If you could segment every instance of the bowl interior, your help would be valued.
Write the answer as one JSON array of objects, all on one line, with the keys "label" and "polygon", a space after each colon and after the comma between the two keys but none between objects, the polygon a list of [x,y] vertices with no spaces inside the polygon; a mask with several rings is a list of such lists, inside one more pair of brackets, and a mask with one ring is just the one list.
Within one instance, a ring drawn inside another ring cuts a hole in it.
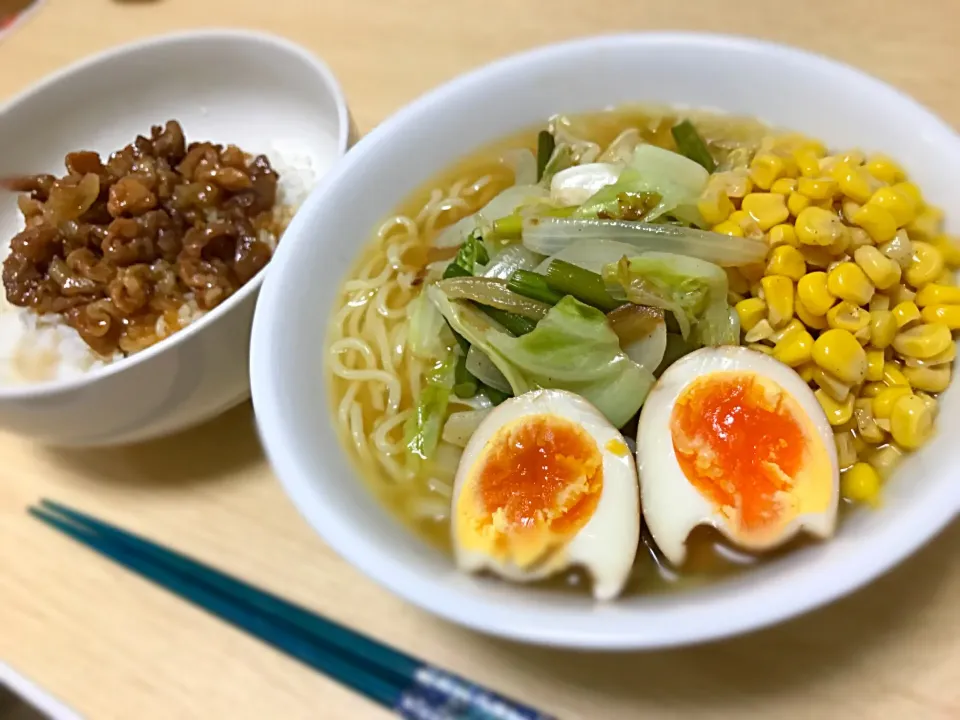
[{"label": "bowl interior", "polygon": [[[956,209],[960,184],[960,140],[936,118],[894,90],[851,69],[808,54],[758,42],[695,35],[653,34],[599,38],[550,47],[503,61],[444,86],[397,114],[360,143],[302,209],[288,232],[263,291],[255,319],[252,362],[253,395],[266,448],[277,473],[301,511],[333,548],[375,579],[410,600],[445,617],[483,631],[533,642],[597,648],[634,648],[673,645],[727,635],[774,622],[837,597],[872,578],[916,548],[956,515],[960,502],[958,473],[948,431],[907,462],[885,489],[885,505],[876,512],[859,512],[843,524],[836,540],[800,552],[729,581],[693,590],[655,597],[632,597],[601,606],[584,597],[553,594],[462,576],[447,558],[427,548],[384,512],[357,476],[336,435],[323,373],[326,321],[343,278],[375,227],[409,193],[464,153],[510,132],[544,122],[550,114],[600,109],[628,102],[651,102],[710,108],[749,115],[819,137],[832,146],[885,151],[901,161],[932,203]],[[953,389],[942,397],[941,429],[960,421],[960,393]],[[297,288],[298,302],[291,304],[291,288]]]},{"label": "bowl interior", "polygon": [[[304,200],[313,184],[346,149],[349,121],[339,89],[322,63],[290,43],[261,34],[229,31],[214,31],[173,35],[119,48],[64,70],[9,102],[0,112],[0,177],[46,172],[62,176],[64,156],[71,151],[86,149],[99,151],[104,156],[131,143],[138,134],[148,135],[151,127],[175,118],[181,123],[188,141],[208,141],[236,145],[253,154],[266,153],[279,173],[284,201],[297,205]],[[0,255],[5,255],[9,240],[23,226],[15,195],[3,192],[0,197]],[[258,279],[236,295],[243,296],[260,284]]]}]

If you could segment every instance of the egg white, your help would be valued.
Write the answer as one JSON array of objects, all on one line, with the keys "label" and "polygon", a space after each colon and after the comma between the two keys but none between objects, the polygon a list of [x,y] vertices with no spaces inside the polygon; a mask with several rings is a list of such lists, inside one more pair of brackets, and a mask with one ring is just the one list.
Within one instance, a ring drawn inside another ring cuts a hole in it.
[{"label": "egg white", "polygon": [[[469,572],[487,570],[506,579],[522,582],[541,579],[568,568],[583,567],[593,579],[593,594],[598,599],[611,599],[620,593],[629,575],[638,548],[640,524],[639,493],[635,463],[622,436],[594,406],[577,394],[558,390],[536,390],[506,401],[491,411],[472,436],[464,451],[456,476],[453,494],[452,535],[455,557],[458,567]],[[603,482],[599,500],[592,516],[574,537],[550,556],[549,560],[532,569],[525,569],[482,553],[462,548],[458,538],[458,502],[465,485],[477,469],[485,447],[501,427],[530,415],[550,415],[578,423],[594,440],[602,457]],[[612,441],[622,442],[624,450],[619,455],[606,447]]]},{"label": "egg white", "polygon": [[[763,353],[742,347],[703,348],[684,356],[665,371],[646,399],[639,422],[637,437],[637,466],[639,471],[643,517],[657,545],[671,563],[681,566],[687,555],[686,539],[695,526],[706,525],[713,527],[739,547],[749,550],[766,550],[786,542],[803,530],[822,539],[834,533],[839,496],[839,468],[832,429],[813,392],[794,370]],[[679,464],[674,449],[670,420],[677,399],[692,382],[706,375],[732,371],[749,371],[775,382],[794,399],[810,420],[827,453],[832,474],[828,507],[822,512],[800,514],[783,526],[780,533],[767,542],[747,544],[729,525],[728,519],[690,483]]]}]

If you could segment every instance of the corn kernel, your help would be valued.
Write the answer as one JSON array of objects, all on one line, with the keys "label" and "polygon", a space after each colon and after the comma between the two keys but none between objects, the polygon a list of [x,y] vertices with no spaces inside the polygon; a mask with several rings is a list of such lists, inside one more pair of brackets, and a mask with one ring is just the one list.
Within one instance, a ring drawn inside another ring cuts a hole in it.
[{"label": "corn kernel", "polygon": [[802,244],[827,247],[844,234],[845,230],[839,218],[835,213],[816,207],[808,207],[800,212],[796,220],[795,227],[798,239]]},{"label": "corn kernel", "polygon": [[921,314],[921,319],[927,323],[936,323],[946,326],[950,331],[960,330],[960,305],[930,305],[922,309]]},{"label": "corn kernel", "polygon": [[868,309],[872,312],[879,311],[886,311],[890,309],[891,305],[891,301],[889,296],[881,293],[876,293],[868,305]]},{"label": "corn kernel", "polygon": [[843,497],[851,501],[875,506],[879,505],[881,489],[881,480],[877,471],[869,463],[859,462],[841,474],[841,493]]},{"label": "corn kernel", "polygon": [[761,263],[752,263],[740,266],[739,270],[747,281],[751,283],[759,282],[765,276],[766,267],[764,263],[760,262]]},{"label": "corn kernel", "polygon": [[842,402],[837,401],[822,389],[818,389],[814,393],[817,399],[825,413],[831,426],[838,426],[847,422],[851,419],[853,414],[854,397],[852,393]]},{"label": "corn kernel", "polygon": [[778,247],[784,245],[795,247],[799,245],[794,227],[789,224],[779,224],[769,229],[768,242],[771,248]]},{"label": "corn kernel", "polygon": [[752,217],[764,232],[778,224],[782,223],[790,217],[783,195],[775,193],[752,193],[743,198],[741,209]]},{"label": "corn kernel", "polygon": [[892,312],[894,318],[898,329],[902,329],[907,327],[917,321],[921,318],[920,310],[913,301],[904,301],[895,305]]},{"label": "corn kernel", "polygon": [[821,269],[828,268],[836,262],[835,256],[830,252],[830,248],[826,247],[807,245],[800,245],[798,248],[802,254],[808,266]]},{"label": "corn kernel", "polygon": [[811,202],[807,197],[797,192],[792,192],[787,198],[787,206],[790,213],[793,217],[798,217],[802,211],[810,206]]},{"label": "corn kernel", "polygon": [[751,284],[750,289],[750,296],[756,298],[764,299],[763,289],[761,283],[758,281]]},{"label": "corn kernel", "polygon": [[876,381],[870,381],[872,382],[867,382],[861,387],[860,394],[861,398],[867,398],[867,399],[875,397],[879,392],[887,387],[884,383]]},{"label": "corn kernel", "polygon": [[741,295],[749,294],[750,284],[740,271],[736,268],[729,268],[724,268],[728,283],[728,290]]},{"label": "corn kernel", "polygon": [[819,158],[816,153],[807,148],[803,148],[794,152],[793,157],[796,163],[798,170],[803,177],[814,177],[820,174],[820,167]]},{"label": "corn kernel", "polygon": [[771,185],[770,192],[779,194],[785,197],[797,189],[797,179],[783,177],[777,180]]},{"label": "corn kernel", "polygon": [[800,366],[795,368],[795,370],[804,382],[809,383],[813,381],[814,371],[816,367],[814,363],[810,362],[806,362]]},{"label": "corn kernel", "polygon": [[836,301],[836,297],[829,291],[827,273],[816,271],[807,274],[797,282],[797,296],[811,315],[824,316]]},{"label": "corn kernel", "polygon": [[843,382],[853,385],[863,381],[866,374],[866,353],[851,332],[839,329],[830,329],[823,332],[815,341],[812,354],[814,362],[824,370],[833,375]]},{"label": "corn kernel", "polygon": [[876,444],[882,442],[884,438],[884,433],[877,424],[873,414],[871,399],[862,397],[855,400],[854,405],[854,416],[857,427],[856,431],[858,436],[867,444]]},{"label": "corn kernel", "polygon": [[[863,206],[849,199],[843,199],[841,202],[841,215],[844,221],[852,225],[853,223],[853,217],[858,210]],[[872,244],[872,239],[869,240]]]},{"label": "corn kernel", "polygon": [[843,470],[851,466],[856,462],[857,456],[857,452],[854,441],[855,435],[850,431],[834,432],[834,438],[839,469]]},{"label": "corn kernel", "polygon": [[867,461],[877,472],[881,478],[888,478],[899,464],[903,457],[903,451],[895,443],[891,442],[877,449],[867,457]]},{"label": "corn kernel", "polygon": [[727,220],[712,227],[712,231],[720,234],[737,237],[744,237],[744,232],[739,225],[729,220]]},{"label": "corn kernel", "polygon": [[799,297],[795,299],[794,310],[797,317],[802,323],[812,330],[824,330],[827,326],[827,321],[825,316],[819,316],[811,314],[803,302]]},{"label": "corn kernel", "polygon": [[837,165],[831,172],[832,177],[837,181],[840,192],[858,203],[866,203],[873,193],[875,181],[864,168],[845,161]]},{"label": "corn kernel", "polygon": [[887,386],[904,386],[909,387],[909,382],[903,373],[900,366],[890,361],[885,361],[881,370],[881,380]]},{"label": "corn kernel", "polygon": [[899,265],[885,256],[875,247],[871,245],[866,245],[858,248],[854,251],[854,259],[856,263],[863,271],[876,288],[883,290],[891,287],[899,282],[901,277],[901,269]]},{"label": "corn kernel", "polygon": [[933,433],[933,414],[923,399],[914,395],[901,397],[894,405],[890,416],[891,434],[897,443],[908,450],[915,450],[927,442]]},{"label": "corn kernel", "polygon": [[886,155],[880,154],[875,154],[868,159],[865,166],[868,172],[875,178],[885,183],[892,184],[905,180],[906,176],[903,170],[898,163]]},{"label": "corn kernel", "polygon": [[747,345],[748,348],[755,351],[761,352],[767,355],[773,355],[773,347],[759,343],[752,343]]},{"label": "corn kernel", "polygon": [[896,183],[893,187],[909,196],[914,202],[918,208],[924,207],[925,203],[920,188],[915,183],[907,181]]},{"label": "corn kernel", "polygon": [[735,209],[730,199],[723,190],[715,186],[710,186],[699,199],[697,206],[700,213],[704,220],[711,225],[716,225],[726,220]]},{"label": "corn kernel", "polygon": [[769,321],[765,317],[756,323],[750,330],[745,333],[744,340],[748,343],[756,343],[767,339],[773,334],[774,330]]},{"label": "corn kernel", "polygon": [[794,287],[790,278],[782,275],[770,275],[762,278],[761,283],[768,309],[768,320],[773,328],[778,328],[788,323],[794,313]]},{"label": "corn kernel", "polygon": [[868,246],[873,246],[873,240],[866,231],[858,227],[847,227],[848,243],[847,250],[852,253],[861,247]]},{"label": "corn kernel", "polygon": [[[935,283],[948,287],[957,287],[957,278],[952,269],[945,269],[938,278],[935,279]],[[946,257],[945,259],[945,265],[946,263]]]},{"label": "corn kernel", "polygon": [[814,383],[837,402],[844,402],[851,394],[851,386],[843,382],[814,363],[815,366],[812,374]]},{"label": "corn kernel", "polygon": [[770,342],[776,344],[780,342],[790,335],[796,333],[804,331],[805,329],[802,323],[797,319],[791,319],[786,325],[774,331],[767,339]]},{"label": "corn kernel", "polygon": [[871,311],[870,332],[870,342],[874,347],[882,350],[889,346],[892,342],[896,334],[897,328],[897,323],[895,317],[891,311],[882,310]]},{"label": "corn kernel", "polygon": [[859,306],[844,300],[833,306],[826,314],[827,323],[829,327],[843,329],[855,334],[861,330],[869,327],[870,319],[870,313]]},{"label": "corn kernel", "polygon": [[838,191],[838,186],[837,181],[832,178],[828,177],[813,178],[809,177],[801,177],[797,182],[797,191],[808,198],[813,201],[832,200]]},{"label": "corn kernel", "polygon": [[828,273],[827,278],[827,288],[832,295],[858,305],[866,305],[874,295],[874,287],[862,269],[857,265],[851,262],[843,262]]},{"label": "corn kernel", "polygon": [[939,208],[928,206],[921,210],[912,222],[907,225],[907,229],[911,237],[918,240],[929,240],[940,234],[942,230],[943,218],[943,213]]},{"label": "corn kernel", "polygon": [[915,288],[919,288],[926,284],[935,280],[941,275],[945,267],[943,258],[939,250],[931,244],[919,241],[912,243],[913,254],[911,260],[904,273],[907,282]]},{"label": "corn kernel", "polygon": [[939,250],[946,266],[951,270],[957,270],[960,266],[960,245],[952,238],[946,235],[939,234],[930,239],[930,243]]},{"label": "corn kernel", "polygon": [[912,394],[911,387],[899,385],[897,386],[889,386],[880,391],[872,400],[872,404],[873,414],[876,419],[889,419],[894,405],[901,398]]},{"label": "corn kernel", "polygon": [[755,185],[764,190],[769,190],[774,182],[785,174],[785,162],[781,157],[769,153],[757,154],[751,163],[750,170],[750,177]]},{"label": "corn kernel", "polygon": [[922,392],[918,392],[914,394],[923,400],[924,403],[930,411],[935,420],[939,412],[939,404],[936,398],[929,394]]},{"label": "corn kernel", "polygon": [[864,229],[876,243],[883,243],[889,241],[896,235],[897,225],[891,213],[882,207],[874,204],[866,204],[859,208],[853,215],[851,219],[854,224]]},{"label": "corn kernel", "polygon": [[905,367],[903,371],[913,388],[927,392],[936,393],[944,391],[949,384],[951,376],[951,366],[947,364],[933,367]]},{"label": "corn kernel", "polygon": [[923,359],[927,359],[945,351],[952,342],[952,336],[949,328],[944,324],[938,323],[925,323],[901,331],[894,339],[892,344],[895,351],[903,356]]},{"label": "corn kernel", "polygon": [[741,329],[745,332],[750,330],[762,319],[766,316],[766,304],[764,300],[757,298],[749,298],[743,300],[736,304],[735,308],[739,318]]},{"label": "corn kernel", "polygon": [[868,350],[866,353],[867,363],[866,380],[873,382],[881,381],[883,379],[884,357],[884,352],[881,350]]},{"label": "corn kernel", "polygon": [[813,337],[805,329],[798,332],[791,333],[779,341],[774,348],[774,357],[783,363],[791,367],[797,367],[809,361],[812,355]]},{"label": "corn kernel", "polygon": [[922,359],[910,357],[903,358],[905,367],[930,367],[952,362],[956,359],[957,353],[957,347],[955,343],[951,343],[944,352],[940,353],[929,358]]},{"label": "corn kernel", "polygon": [[888,211],[893,218],[898,228],[905,226],[915,218],[917,213],[916,203],[910,195],[897,187],[881,187],[875,191],[867,203],[876,205]]},{"label": "corn kernel", "polygon": [[802,254],[795,248],[788,245],[782,245],[775,248],[768,257],[766,271],[767,275],[783,275],[795,281],[800,280],[806,273],[805,261]]}]

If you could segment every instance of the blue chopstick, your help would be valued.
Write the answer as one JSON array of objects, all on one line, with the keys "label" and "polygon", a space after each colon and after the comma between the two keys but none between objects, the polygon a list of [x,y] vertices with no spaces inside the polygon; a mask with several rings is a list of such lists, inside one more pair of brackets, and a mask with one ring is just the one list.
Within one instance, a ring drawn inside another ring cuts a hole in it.
[{"label": "blue chopstick", "polygon": [[499,695],[421,661],[185,556],[59,503],[43,499],[40,506],[28,510],[35,517],[90,548],[353,689],[404,718],[420,720],[551,720],[550,716]]}]

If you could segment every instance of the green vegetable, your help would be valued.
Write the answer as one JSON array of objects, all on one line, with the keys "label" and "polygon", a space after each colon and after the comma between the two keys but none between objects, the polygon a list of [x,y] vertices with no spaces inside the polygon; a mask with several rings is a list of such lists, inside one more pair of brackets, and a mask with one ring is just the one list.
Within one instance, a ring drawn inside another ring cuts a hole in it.
[{"label": "green vegetable", "polygon": [[522,217],[516,214],[512,214],[495,220],[492,225],[494,233],[500,238],[509,239],[514,239],[519,238],[522,232]]},{"label": "green vegetable", "polygon": [[433,304],[427,298],[425,294],[421,293],[408,305],[409,329],[408,339],[411,351],[418,357],[426,359],[434,359],[444,356],[450,345],[450,331],[442,316]]},{"label": "green vegetable", "polygon": [[508,394],[484,385],[481,391],[491,402],[495,406],[499,405],[511,396]]},{"label": "green vegetable", "polygon": [[404,437],[408,462],[414,466],[432,458],[439,442],[455,377],[455,362],[451,352],[444,360],[437,363],[426,376],[426,385],[421,391],[413,413],[404,424]]},{"label": "green vegetable", "polygon": [[474,230],[461,245],[456,256],[446,268],[443,275],[444,279],[460,277],[472,277],[475,273],[475,268],[477,264],[483,265],[489,263],[489,255],[478,232]]},{"label": "green vegetable", "polygon": [[459,277],[439,281],[437,285],[449,299],[464,299],[537,321],[545,315],[549,307],[546,303],[512,291],[505,280],[482,277]]},{"label": "green vegetable", "polygon": [[552,133],[547,130],[543,130],[539,132],[537,140],[537,166],[536,179],[538,183],[543,178],[545,170],[555,150],[555,139]]},{"label": "green vegetable", "polygon": [[597,274],[562,260],[553,260],[547,268],[545,277],[546,283],[551,289],[562,295],[570,295],[587,304],[606,312],[611,311],[623,304],[610,295],[606,288],[603,278]]},{"label": "green vegetable", "polygon": [[563,297],[563,293],[558,292],[549,287],[544,276],[525,270],[517,270],[507,282],[507,287],[513,292],[554,306]]},{"label": "green vegetable", "polygon": [[554,175],[574,165],[573,150],[571,146],[567,144],[561,144],[555,150],[547,163],[541,178],[541,184],[548,186]]},{"label": "green vegetable", "polygon": [[647,222],[672,217],[689,224],[704,225],[697,204],[709,177],[709,173],[695,162],[679,154],[651,145],[645,144],[637,147],[630,165],[621,173],[616,183],[603,187],[589,199],[574,213],[574,217],[585,218],[596,218],[601,216],[612,219],[623,219],[622,213],[629,212],[629,219],[636,219],[637,208],[631,203],[624,203],[620,195],[637,196],[637,202],[645,204],[654,195],[659,196],[659,202],[641,217]]},{"label": "green vegetable", "polygon": [[451,301],[434,285],[427,289],[431,300],[455,330],[469,341],[473,349],[483,352],[502,374],[516,396],[537,388],[565,389],[579,394],[591,402],[616,426],[622,426],[638,411],[654,381],[653,375],[629,359],[620,348],[618,337],[610,327],[603,313],[568,296],[563,298],[531,332],[521,337],[513,337],[496,326],[477,308],[465,302]]},{"label": "green vegetable", "polygon": [[479,383],[475,377],[466,368],[466,353],[458,353],[455,369],[455,376],[453,390],[457,397],[464,398],[470,398],[475,396],[478,390]]},{"label": "green vegetable", "polygon": [[516,336],[524,335],[532,331],[536,326],[536,322],[528,318],[488,306],[479,306],[479,308],[489,317],[504,327],[507,331]]},{"label": "green vegetable", "polygon": [[716,168],[716,164],[706,144],[693,124],[688,120],[684,120],[671,128],[671,132],[680,153],[686,157],[698,163],[709,173],[713,173]]},{"label": "green vegetable", "polygon": [[621,350],[618,337],[609,326],[602,312],[567,295],[554,306],[533,332],[519,338],[512,338],[502,334],[490,335],[487,340],[516,370],[524,382],[513,386],[514,394],[518,395],[538,387],[563,389],[578,393],[592,403],[617,427],[624,425],[640,408],[654,381],[652,373],[633,362]]},{"label": "green vegetable", "polygon": [[637,257],[623,258],[617,263],[612,263],[604,268],[603,277],[612,293],[621,294],[632,303],[662,308],[673,314],[684,339],[699,345],[714,346],[739,344],[739,327],[734,328],[727,299],[728,281],[723,269],[709,262],[681,255],[650,252]]}]

